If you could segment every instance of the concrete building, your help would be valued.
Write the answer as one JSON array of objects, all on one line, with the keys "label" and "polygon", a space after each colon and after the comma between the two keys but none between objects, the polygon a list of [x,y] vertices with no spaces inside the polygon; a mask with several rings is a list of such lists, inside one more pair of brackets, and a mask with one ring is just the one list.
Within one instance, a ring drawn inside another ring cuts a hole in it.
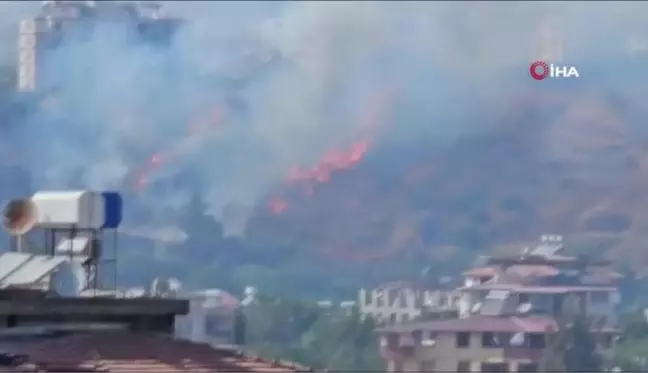
[{"label": "concrete building", "polygon": [[399,281],[384,284],[372,290],[363,289],[359,290],[358,308],[361,315],[370,316],[380,323],[392,324],[406,322],[420,318],[423,314],[456,310],[457,303],[460,298],[460,294],[457,290],[433,289],[409,281]]},{"label": "concrete building", "polygon": [[51,55],[65,40],[89,38],[97,24],[121,23],[129,26],[134,41],[151,44],[166,44],[181,24],[181,20],[167,16],[159,5],[152,3],[115,1],[111,2],[79,1],[43,1],[39,14],[32,18],[21,21],[19,30],[18,51],[18,92],[44,92],[57,87],[56,74],[45,69],[45,63]]},{"label": "concrete building", "polygon": [[121,299],[98,297],[89,298],[67,297],[47,297],[40,290],[16,290],[0,290],[0,370],[31,372],[55,371],[98,372],[185,372],[208,371],[287,372],[309,370],[293,363],[267,360],[251,356],[245,356],[237,350],[217,347],[210,344],[182,340],[173,337],[175,316],[186,314],[190,304],[185,300],[154,298]]},{"label": "concrete building", "polygon": [[187,294],[182,297],[189,299],[189,309],[188,314],[176,317],[175,336],[184,339],[196,342],[208,343],[216,345],[233,345],[236,320],[239,301],[229,293],[218,289],[208,289]]},{"label": "concrete building", "polygon": [[609,268],[609,262],[582,259],[565,255],[561,239],[554,236],[544,236],[534,249],[525,248],[520,255],[485,258],[480,265],[464,273],[464,286],[460,287],[459,317],[455,319],[417,322],[386,326],[379,329],[381,350],[389,371],[519,372],[537,371],[548,333],[557,331],[560,319],[573,314],[586,315],[592,322],[593,330],[599,337],[601,354],[605,357],[612,357],[617,327],[616,304],[621,300],[615,283],[621,276]]}]

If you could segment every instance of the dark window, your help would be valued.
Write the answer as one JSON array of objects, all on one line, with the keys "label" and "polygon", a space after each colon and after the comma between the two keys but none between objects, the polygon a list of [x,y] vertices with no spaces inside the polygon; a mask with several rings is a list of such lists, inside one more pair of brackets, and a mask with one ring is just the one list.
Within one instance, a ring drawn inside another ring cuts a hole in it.
[{"label": "dark window", "polygon": [[613,336],[608,334],[601,336],[601,347],[605,349],[609,349],[613,347]]},{"label": "dark window", "polygon": [[512,335],[508,333],[500,333],[486,332],[482,334],[482,347],[489,348],[498,348],[505,347],[510,339],[511,339]]},{"label": "dark window", "polygon": [[407,297],[407,293],[404,291],[399,294],[399,307],[402,308],[407,308],[408,306]]},{"label": "dark window", "polygon": [[205,334],[212,337],[217,338],[230,338],[233,334],[233,326],[230,319],[226,317],[218,315],[207,315],[205,322]]},{"label": "dark window", "polygon": [[524,373],[530,373],[537,372],[538,370],[538,365],[535,363],[519,363],[518,366],[517,372]]},{"label": "dark window", "polygon": [[527,303],[530,301],[529,296],[528,294],[519,294],[518,296],[519,302],[520,304]]},{"label": "dark window", "polygon": [[471,362],[469,361],[459,361],[457,365],[457,372],[470,372],[471,370]]},{"label": "dark window", "polygon": [[413,331],[412,334],[413,339],[416,346],[420,345],[422,340],[422,331]]},{"label": "dark window", "polygon": [[591,299],[592,303],[599,304],[605,304],[609,302],[610,295],[609,292],[605,292],[599,291],[597,292],[592,292],[591,295]]},{"label": "dark window", "polygon": [[530,335],[529,333],[529,344],[530,348],[534,348],[539,349],[545,348],[545,336],[542,334],[535,333],[531,333]]},{"label": "dark window", "polygon": [[387,344],[389,348],[392,348],[399,347],[400,342],[400,338],[399,334],[395,333],[389,333],[387,336]]},{"label": "dark window", "polygon": [[483,372],[494,373],[509,372],[509,368],[508,363],[481,363],[481,367],[480,371]]},{"label": "dark window", "polygon": [[464,348],[469,347],[470,343],[470,333],[464,332],[460,332],[456,334],[456,347],[460,348]]},{"label": "dark window", "polygon": [[389,317],[389,322],[392,324],[396,323],[397,319],[397,315],[395,313],[391,313]]}]

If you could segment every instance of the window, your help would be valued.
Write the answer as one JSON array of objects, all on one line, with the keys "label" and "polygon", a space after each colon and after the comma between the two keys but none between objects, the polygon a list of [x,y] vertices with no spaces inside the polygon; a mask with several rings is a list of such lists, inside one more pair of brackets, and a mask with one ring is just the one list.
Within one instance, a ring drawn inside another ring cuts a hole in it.
[{"label": "window", "polygon": [[205,335],[215,338],[228,338],[232,336],[233,326],[230,319],[226,317],[218,315],[208,315],[205,319]]},{"label": "window", "polygon": [[423,332],[421,331],[413,331],[412,333],[412,337],[414,341],[414,344],[418,346],[419,345],[421,344]]},{"label": "window", "polygon": [[423,361],[420,363],[420,367],[419,367],[421,372],[434,372],[435,370],[435,362],[434,360],[431,360],[427,361]]},{"label": "window", "polygon": [[395,313],[391,313],[389,317],[389,322],[392,324],[396,323],[397,319],[397,315]]},{"label": "window", "polygon": [[399,307],[402,308],[407,308],[408,306],[408,297],[409,293],[408,292],[402,291],[399,295]]},{"label": "window", "polygon": [[591,302],[597,304],[604,304],[609,303],[609,300],[610,296],[609,292],[598,291],[596,292],[592,292],[591,295]]},{"label": "window", "polygon": [[538,365],[535,363],[519,363],[518,366],[517,372],[524,373],[530,373],[537,372],[538,370]]},{"label": "window", "polygon": [[397,299],[402,292],[399,292],[398,289],[389,289],[387,292],[387,301],[386,299],[387,306],[391,306],[397,303]]},{"label": "window", "polygon": [[392,348],[394,348],[399,347],[400,343],[400,335],[396,333],[389,333],[387,336],[387,347]]},{"label": "window", "polygon": [[385,295],[383,291],[381,291],[377,293],[375,297],[376,301],[376,306],[379,307],[384,307],[385,305]]},{"label": "window", "polygon": [[436,338],[437,336],[435,332],[426,332],[422,334],[421,346],[426,347],[434,347],[436,344]]},{"label": "window", "polygon": [[551,296],[544,294],[532,294],[534,295],[530,296],[530,301],[534,310],[539,311],[547,311],[551,309],[551,300],[552,302]]},{"label": "window", "polygon": [[530,302],[529,295],[527,294],[521,293],[523,294],[519,294],[518,297],[519,304],[529,303]]},{"label": "window", "polygon": [[409,315],[407,314],[403,314],[401,318],[401,321],[404,323],[409,321],[410,319]]},{"label": "window", "polygon": [[471,362],[469,361],[459,361],[457,364],[457,372],[470,372],[471,370]]},{"label": "window", "polygon": [[512,336],[510,333],[500,333],[486,332],[482,334],[482,347],[489,348],[498,348],[505,347],[508,343]]},{"label": "window", "polygon": [[613,347],[613,336],[608,334],[606,334],[601,337],[601,347],[604,349],[609,349]]},{"label": "window", "polygon": [[530,348],[539,349],[545,348],[545,336],[542,334],[536,333],[532,333],[530,334],[529,335],[529,346]]},{"label": "window", "polygon": [[469,347],[470,343],[470,333],[464,332],[458,332],[460,333],[456,333],[456,347],[460,348],[464,348]]},{"label": "window", "polygon": [[481,363],[481,367],[480,371],[482,372],[495,373],[505,372],[509,372],[509,368],[508,363]]}]

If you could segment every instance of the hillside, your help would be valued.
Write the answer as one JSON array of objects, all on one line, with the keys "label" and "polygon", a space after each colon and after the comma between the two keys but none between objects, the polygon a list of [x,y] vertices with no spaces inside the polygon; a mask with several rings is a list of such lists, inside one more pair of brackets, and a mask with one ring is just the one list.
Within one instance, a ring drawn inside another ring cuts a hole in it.
[{"label": "hillside", "polygon": [[[576,250],[609,256],[638,270],[644,267],[648,259],[642,244],[648,221],[642,203],[648,196],[645,190],[647,149],[645,126],[632,101],[590,86],[573,89],[558,87],[530,90],[510,101],[494,127],[486,131],[462,137],[449,144],[421,149],[376,146],[362,162],[350,169],[335,172],[330,182],[318,183],[312,197],[292,196],[290,209],[278,216],[258,217],[252,225],[251,232],[271,230],[266,239],[315,251],[321,257],[337,261],[384,265],[412,255],[441,262],[472,253],[530,240],[544,232],[561,233]],[[623,94],[630,87],[621,85]],[[415,150],[419,156],[407,155]]]}]

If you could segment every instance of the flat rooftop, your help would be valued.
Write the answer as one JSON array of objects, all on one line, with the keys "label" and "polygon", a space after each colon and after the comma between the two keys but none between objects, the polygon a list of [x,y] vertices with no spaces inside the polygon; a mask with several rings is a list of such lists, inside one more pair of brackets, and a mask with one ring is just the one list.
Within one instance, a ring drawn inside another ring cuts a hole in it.
[{"label": "flat rooftop", "polygon": [[288,372],[311,371],[310,369],[291,362],[265,359],[254,356],[247,356],[234,350],[214,347],[210,345],[180,340],[164,335],[152,333],[134,333],[123,331],[103,331],[44,337],[0,338],[0,352],[18,357],[15,362],[5,367],[13,371],[34,372],[52,371],[63,372],[170,372]]},{"label": "flat rooftop", "polygon": [[0,315],[38,315],[61,314],[108,315],[139,315],[146,316],[183,315],[188,313],[188,301],[184,300],[153,298],[118,298],[96,297],[19,297],[12,299],[0,299]]}]

